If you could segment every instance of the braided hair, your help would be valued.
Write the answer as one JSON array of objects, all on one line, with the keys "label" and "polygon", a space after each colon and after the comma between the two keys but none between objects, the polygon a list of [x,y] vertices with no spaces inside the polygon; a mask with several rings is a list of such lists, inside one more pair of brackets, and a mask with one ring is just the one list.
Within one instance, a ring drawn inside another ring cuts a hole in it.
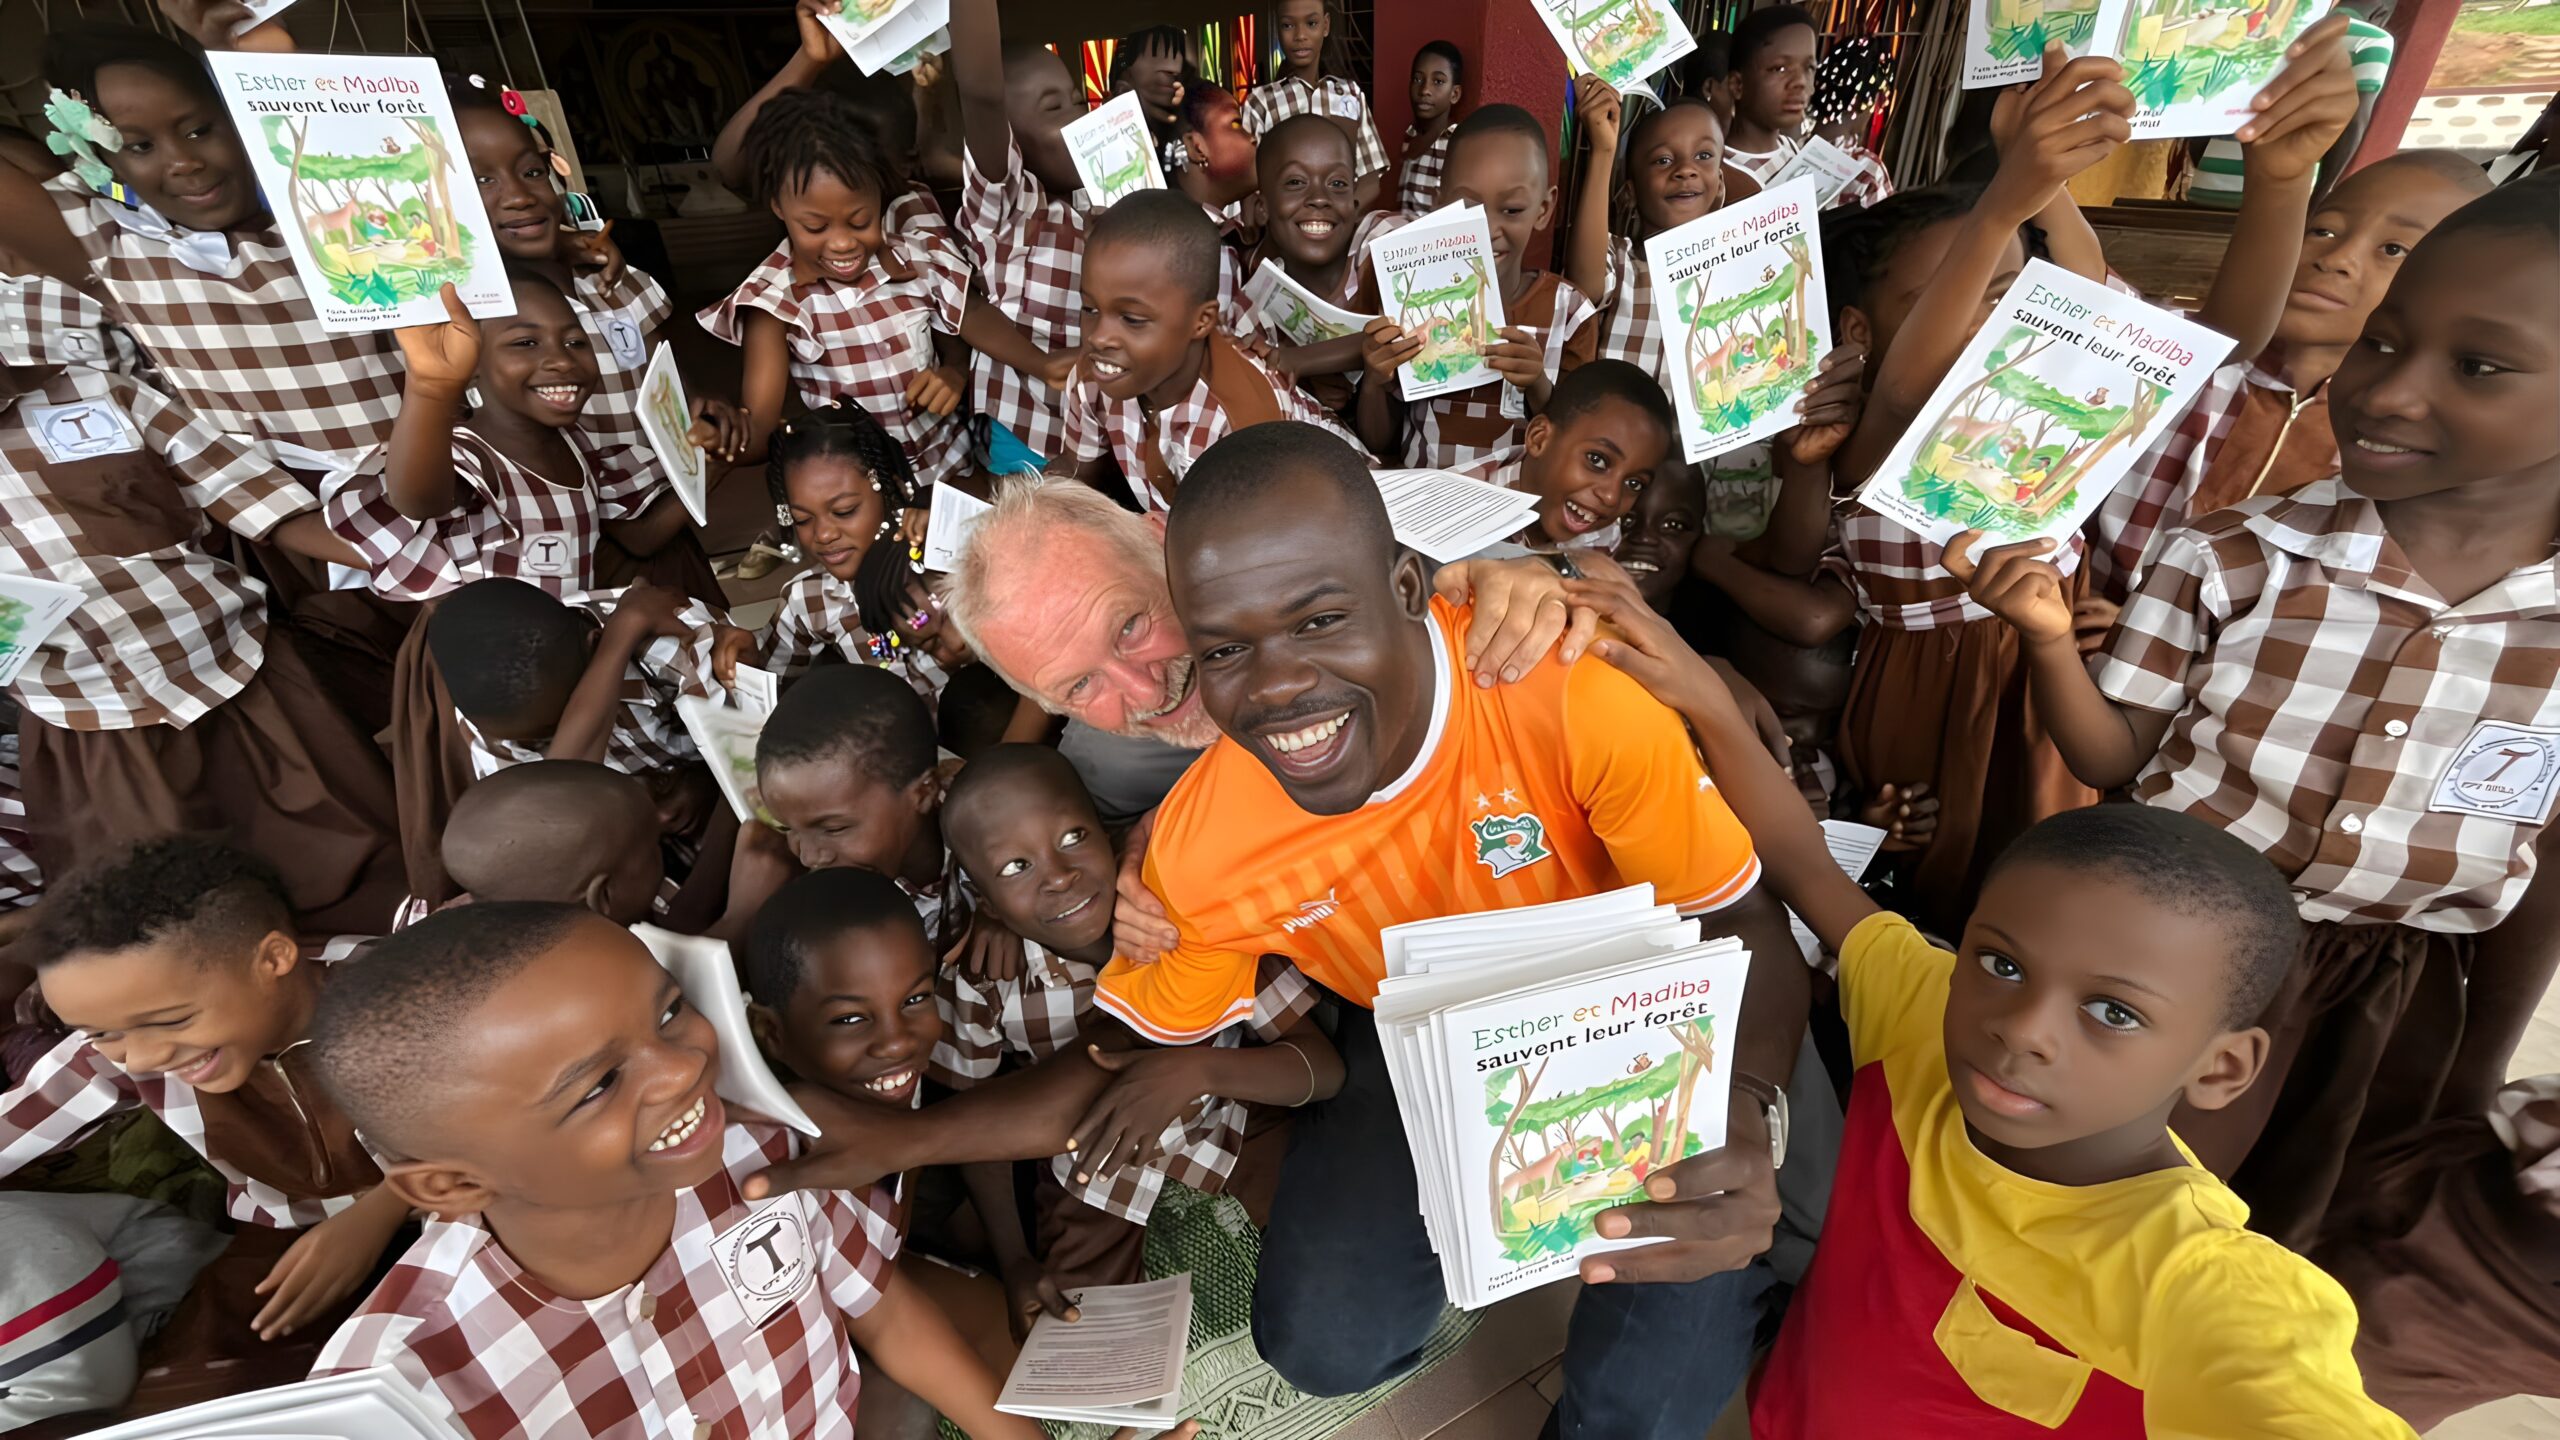
[{"label": "braided hair", "polygon": [[861,556],[852,582],[860,627],[869,635],[883,638],[900,637],[903,644],[913,639],[908,622],[915,610],[907,591],[916,573],[902,544],[876,544]]},{"label": "braided hair", "polygon": [[771,205],[788,192],[804,188],[822,170],[855,191],[869,191],[884,206],[908,188],[902,171],[875,135],[872,120],[857,102],[829,90],[788,90],[767,101],[749,127],[742,149],[742,158],[755,199]]},{"label": "braided hair", "polygon": [[854,402],[842,400],[804,414],[779,426],[770,444],[767,471],[768,495],[776,508],[777,520],[786,530],[791,526],[788,478],[793,467],[807,459],[829,457],[849,459],[861,467],[875,485],[893,519],[904,509],[921,508],[928,502],[901,447],[872,416]]}]

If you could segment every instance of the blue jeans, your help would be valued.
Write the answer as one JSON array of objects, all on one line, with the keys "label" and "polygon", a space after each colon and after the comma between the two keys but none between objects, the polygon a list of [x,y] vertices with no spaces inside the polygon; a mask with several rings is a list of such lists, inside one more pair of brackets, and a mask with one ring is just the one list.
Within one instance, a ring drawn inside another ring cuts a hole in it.
[{"label": "blue jeans", "polygon": [[[1277,1372],[1303,1392],[1337,1396],[1367,1389],[1412,1369],[1445,1304],[1445,1287],[1420,1217],[1416,1175],[1369,1011],[1344,1005],[1335,1041],[1347,1068],[1343,1088],[1335,1098],[1297,1113],[1264,1238],[1253,1312],[1255,1345]],[[1763,1295],[1774,1281],[1763,1261],[1749,1267],[1684,1284],[1607,1285],[1585,1288],[1571,1316],[1563,1364],[1564,1391],[1547,1434],[1580,1440],[1696,1440],[1747,1376]]]}]

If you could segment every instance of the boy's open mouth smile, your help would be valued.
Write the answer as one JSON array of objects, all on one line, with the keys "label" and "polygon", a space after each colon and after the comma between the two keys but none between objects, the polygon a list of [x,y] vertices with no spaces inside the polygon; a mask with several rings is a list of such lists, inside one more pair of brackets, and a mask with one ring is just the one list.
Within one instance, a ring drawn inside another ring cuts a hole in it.
[{"label": "boy's open mouth smile", "polygon": [[712,1117],[712,1108],[718,1101],[707,1092],[672,1120],[646,1148],[653,1154],[676,1154],[687,1153],[697,1148],[696,1139],[706,1134],[716,1135],[718,1127],[704,1124]]},{"label": "boy's open mouth smile", "polygon": [[1559,517],[1563,524],[1570,532],[1578,535],[1597,528],[1606,522],[1601,515],[1569,499],[1559,501]]},{"label": "boy's open mouth smile", "polygon": [[1048,917],[1047,923],[1055,925],[1066,923],[1087,910],[1094,902],[1099,892],[1088,892],[1067,908]]},{"label": "boy's open mouth smile", "polygon": [[912,1096],[921,1072],[921,1066],[910,1065],[900,1069],[860,1082],[864,1091],[875,1098],[890,1102],[903,1102]]}]

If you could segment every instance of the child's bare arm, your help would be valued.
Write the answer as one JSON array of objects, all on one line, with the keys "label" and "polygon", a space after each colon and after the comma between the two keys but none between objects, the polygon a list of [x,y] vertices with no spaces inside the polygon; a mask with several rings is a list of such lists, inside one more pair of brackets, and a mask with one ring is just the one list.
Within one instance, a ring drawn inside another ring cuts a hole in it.
[{"label": "child's bare arm", "polygon": [[279,548],[287,552],[352,569],[368,569],[367,562],[355,548],[328,528],[319,511],[313,510],[293,516],[275,526],[267,538]]},{"label": "child's bare arm", "polygon": [[2336,11],[2309,29],[2288,49],[2288,63],[2252,103],[2258,113],[2236,132],[2243,149],[2244,185],[2232,237],[2196,320],[2236,340],[2235,357],[2255,356],[2274,337],[2298,262],[2321,158],[2356,115],[2359,101],[2347,36],[2348,14]]},{"label": "child's bare arm", "polygon": [[637,556],[655,555],[687,528],[691,518],[673,491],[665,490],[640,516],[602,522],[602,529],[617,545]]},{"label": "child's bare arm", "polygon": [[1371,321],[1364,329],[1362,360],[1364,373],[1355,405],[1354,430],[1373,455],[1391,456],[1399,453],[1404,406],[1397,380],[1397,368],[1420,353],[1422,336],[1405,334],[1394,319],[1384,317]]},{"label": "child's bare arm", "polygon": [[615,720],[623,707],[622,692],[626,670],[632,658],[659,636],[686,637],[692,632],[679,615],[685,599],[680,593],[643,581],[632,584],[616,603],[582,675],[563,710],[545,753],[547,758],[604,761]]},{"label": "child's bare arm", "polygon": [[1865,406],[1863,376],[1867,357],[1864,346],[1842,343],[1823,355],[1814,379],[1798,402],[1799,425],[1775,438],[1770,447],[1773,473],[1782,484],[1755,558],[1776,574],[1792,577],[1811,576],[1828,546],[1832,527],[1832,457],[1853,432]]},{"label": "child's bare arm", "polygon": [[882,1283],[878,1300],[860,1316],[847,1318],[847,1332],[888,1376],[920,1397],[974,1440],[1045,1440],[1038,1422],[994,1410],[1000,1382],[934,1301],[916,1285],[901,1279],[893,1266]]},{"label": "child's bare arm", "polygon": [[749,309],[745,317],[740,407],[748,435],[739,463],[761,463],[788,399],[790,358],[785,327],[777,317],[760,309]]},{"label": "child's bare arm", "polygon": [[953,0],[949,14],[952,42],[947,63],[959,94],[964,145],[980,174],[992,179],[1006,174],[1012,139],[1007,110],[1002,38],[996,0]]},{"label": "child's bare arm", "polygon": [[1275,352],[1272,363],[1292,377],[1346,373],[1359,369],[1365,347],[1365,335],[1351,335],[1306,346],[1283,346]]},{"label": "child's bare arm", "polygon": [[1577,75],[1575,84],[1580,96],[1577,111],[1587,138],[1588,150],[1577,195],[1564,276],[1578,292],[1596,298],[1607,294],[1613,238],[1609,221],[1622,119],[1622,100],[1619,92],[1595,74]]},{"label": "child's bare arm", "polygon": [[817,17],[816,10],[834,7],[825,0],[799,0],[794,12],[801,44],[778,70],[723,126],[713,144],[710,160],[720,181],[733,189],[744,188],[749,179],[742,155],[744,138],[765,104],[782,92],[814,86],[829,64],[843,55],[841,49]]},{"label": "child's bare arm", "polygon": [[1754,624],[1789,643],[1808,648],[1825,644],[1845,630],[1855,619],[1855,599],[1835,576],[1817,575],[1809,579],[1794,579],[1739,559],[1730,543],[1713,536],[1701,540],[1692,554],[1691,573],[1729,595]]},{"label": "child's bare arm", "polygon": [[2032,219],[2042,233],[2051,262],[2087,280],[2104,284],[2110,272],[2103,244],[2067,187],[2058,188],[2051,199]]},{"label": "child's bare arm", "polygon": [[460,503],[460,484],[452,462],[453,429],[462,417],[465,391],[476,368],[481,346],[480,330],[453,286],[447,283],[440,293],[449,319],[440,323],[400,328],[395,333],[407,367],[402,406],[386,446],[386,483],[388,499],[398,513],[411,520],[428,520],[449,513]]},{"label": "child's bare arm", "polygon": [[1109,1052],[1093,1049],[1089,1058],[1114,1077],[1076,1125],[1072,1139],[1079,1175],[1106,1173],[1130,1164],[1144,1165],[1159,1157],[1161,1132],[1207,1095],[1290,1109],[1328,1098],[1338,1092],[1345,1072],[1340,1057],[1310,1017],[1303,1017],[1279,1040],[1267,1046],[1222,1047],[1206,1044]]},{"label": "child's bare arm", "polygon": [[1073,350],[1054,352],[1045,350],[1019,325],[972,286],[957,337],[966,346],[983,353],[1004,366],[1038,379],[1054,389],[1063,389],[1077,357]]},{"label": "child's bare arm", "polygon": [[2028,669],[2031,697],[2069,768],[2083,783],[2104,791],[2129,784],[2156,752],[2172,717],[2168,713],[2121,705],[2105,696],[2091,677],[2077,643],[2072,606],[2059,571],[2044,557],[2056,543],[2047,539],[1991,548],[1976,557],[1971,550],[1984,537],[1970,530],[1949,540],[1941,562],[1976,602],[2018,630]]},{"label": "child's bare arm", "polygon": [[1067,1319],[1074,1318],[1074,1308],[1031,1250],[1023,1225],[1013,1183],[1014,1161],[974,1162],[958,1167],[971,1202],[981,1221],[1007,1295],[1007,1323],[1018,1341],[1038,1315],[1045,1313]]},{"label": "child's bare arm", "polygon": [[11,273],[41,273],[75,286],[87,285],[91,275],[88,256],[69,229],[51,196],[45,192],[42,182],[13,165],[0,165],[0,259]]}]

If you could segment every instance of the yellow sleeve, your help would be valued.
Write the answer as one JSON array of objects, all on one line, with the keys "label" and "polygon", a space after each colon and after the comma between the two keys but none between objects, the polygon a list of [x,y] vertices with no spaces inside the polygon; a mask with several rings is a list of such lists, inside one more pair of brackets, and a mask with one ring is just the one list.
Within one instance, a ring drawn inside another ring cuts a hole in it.
[{"label": "yellow sleeve", "polygon": [[1176,947],[1152,963],[1136,963],[1116,955],[1098,978],[1094,1002],[1146,1039],[1162,1044],[1189,1044],[1208,1038],[1229,1025],[1253,1017],[1258,989],[1259,956],[1218,948],[1204,941],[1192,920],[1171,899],[1159,863],[1162,846],[1151,846],[1143,874],[1147,884],[1165,903],[1179,936]]},{"label": "yellow sleeve", "polygon": [[1880,911],[1862,920],[1847,936],[1840,950],[1838,985],[1855,1063],[1864,1065],[1903,1051],[1941,1046],[1943,1015],[1956,956],[1934,946],[1907,920],[1893,912]]},{"label": "yellow sleeve", "polygon": [[2366,1396],[2352,1350],[2357,1320],[2351,1299],[2337,1281],[2274,1241],[2244,1231],[2228,1230],[2197,1237],[2162,1269],[2146,1305],[2140,1336],[2146,1431],[2160,1440],[2415,1440],[2413,1427]]},{"label": "yellow sleeve", "polygon": [[1567,678],[1563,712],[1570,787],[1625,883],[1651,882],[1658,900],[1691,915],[1728,905],[1750,892],[1761,870],[1749,835],[1706,773],[1683,722],[1632,679],[1603,660],[1579,660]]}]

